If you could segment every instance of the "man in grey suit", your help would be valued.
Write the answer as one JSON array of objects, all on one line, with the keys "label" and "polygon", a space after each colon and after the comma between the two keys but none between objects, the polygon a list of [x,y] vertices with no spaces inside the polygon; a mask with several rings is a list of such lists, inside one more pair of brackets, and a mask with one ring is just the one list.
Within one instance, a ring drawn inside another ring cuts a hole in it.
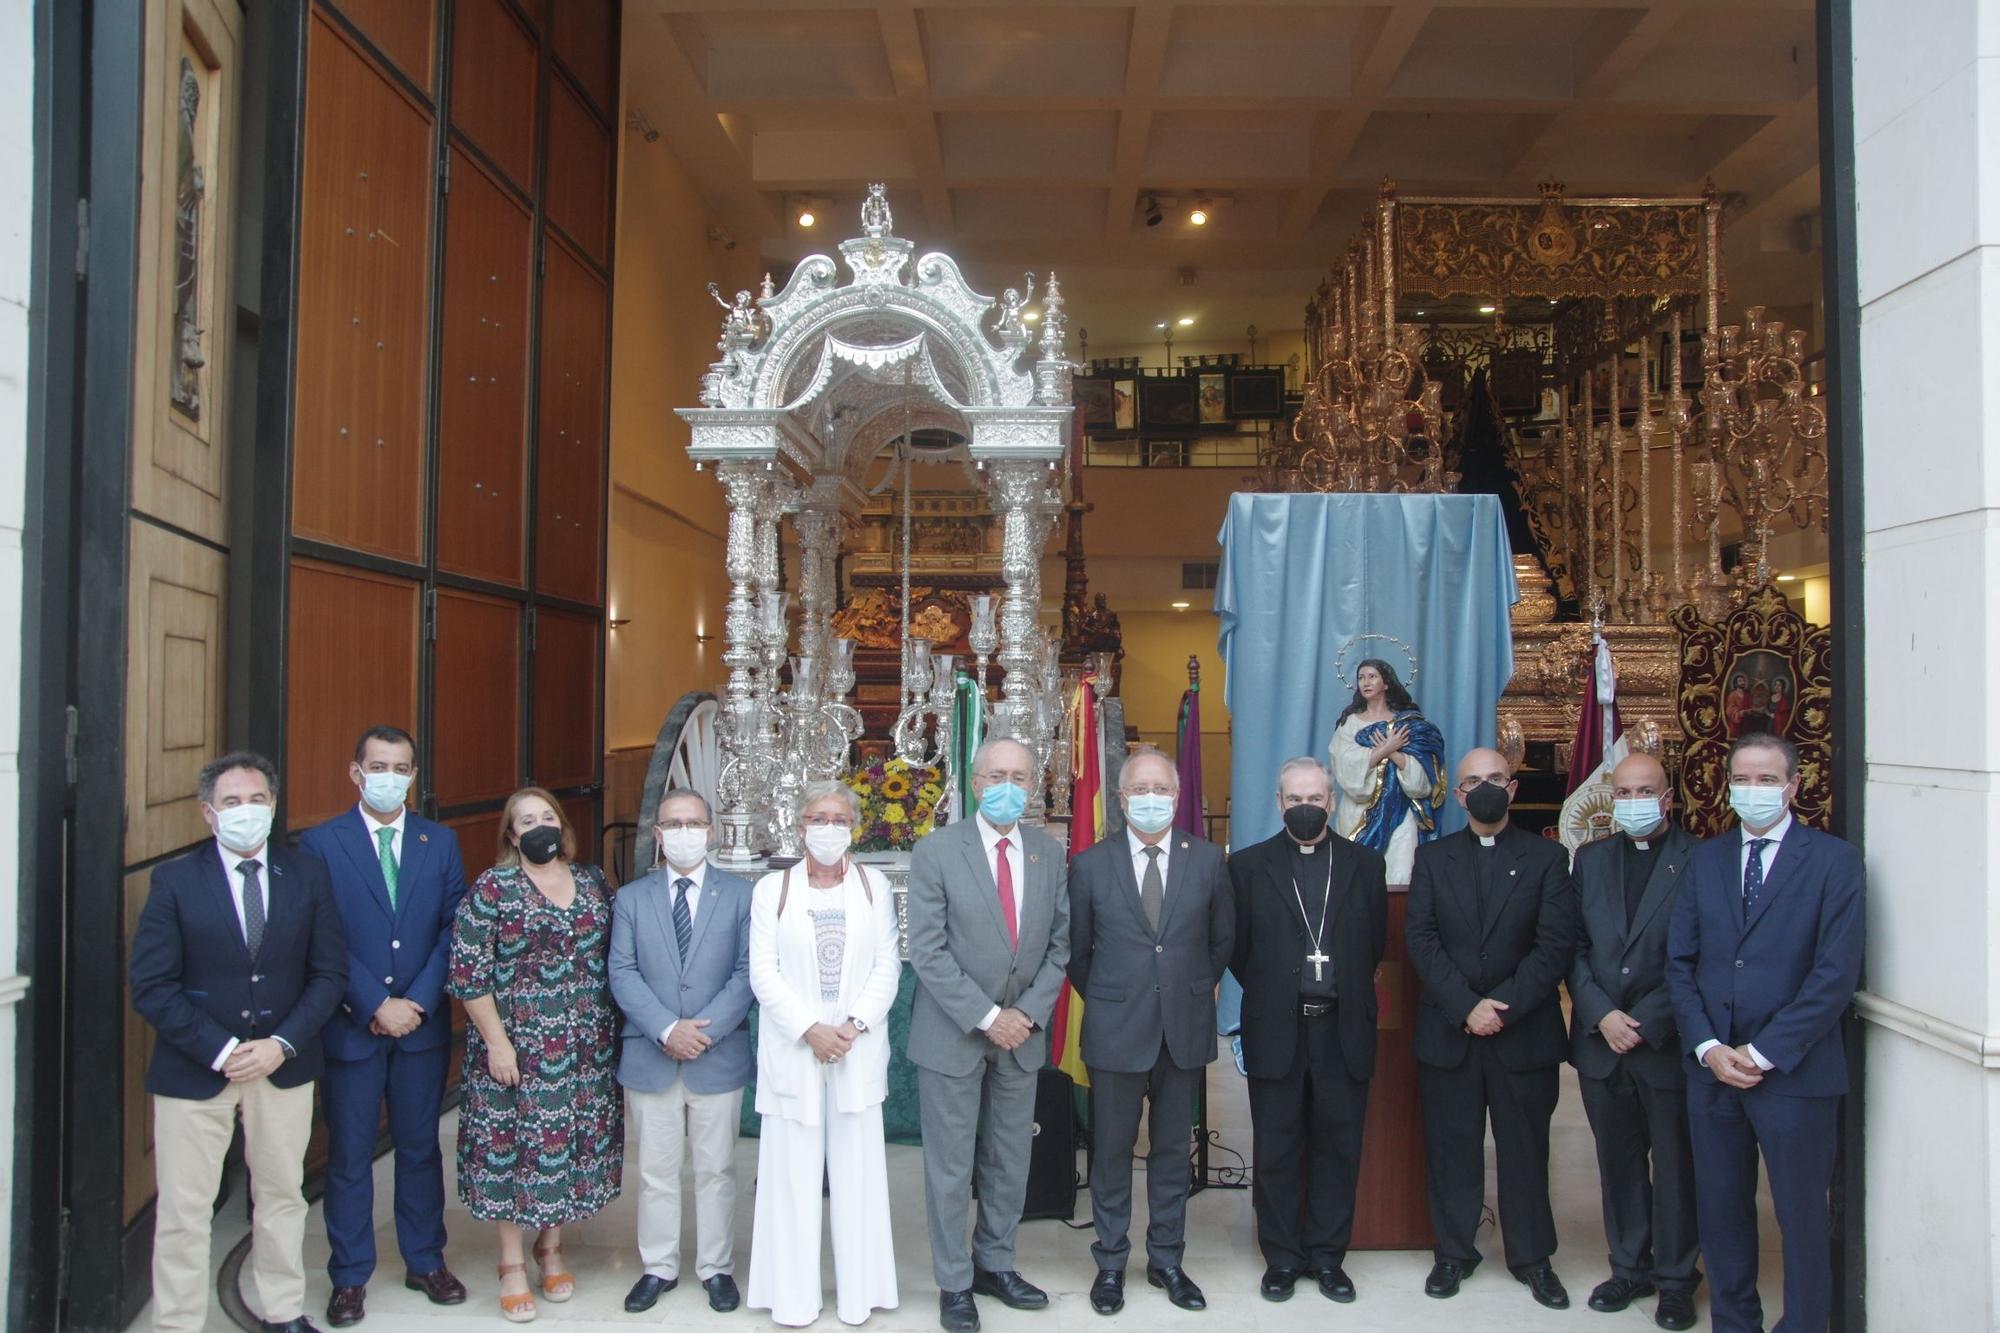
[{"label": "man in grey suit", "polygon": [[[1069,954],[1069,915],[1063,849],[1047,834],[1019,823],[1036,769],[1030,751],[1016,740],[997,738],[979,747],[971,769],[980,813],[930,833],[913,850],[907,901],[909,961],[918,978],[906,1054],[918,1068],[928,1223],[942,1328],[960,1333],[979,1329],[975,1290],[1017,1309],[1045,1309],[1048,1296],[1014,1271],[1016,1234],[1025,1197],[1037,1076],[1047,1056],[1046,1024],[1057,1000]],[[965,1229],[976,1162],[979,1207],[969,1252]]]},{"label": "man in grey suit", "polygon": [[1070,980],[1084,999],[1081,1043],[1094,1097],[1090,1186],[1097,1237],[1092,1249],[1099,1271],[1089,1296],[1094,1311],[1109,1316],[1122,1308],[1132,1195],[1132,1158],[1143,1103],[1149,1102],[1147,1276],[1177,1307],[1205,1310],[1205,1296],[1182,1268],[1193,1100],[1216,1054],[1215,988],[1233,953],[1233,892],[1220,848],[1172,827],[1180,788],[1175,765],[1157,750],[1131,755],[1120,775],[1120,799],[1127,823],[1124,836],[1104,839],[1076,856],[1069,875],[1071,937]]},{"label": "man in grey suit", "polygon": [[753,1075],[753,1053],[745,1021],[752,999],[748,975],[751,884],[705,864],[713,817],[706,799],[694,792],[674,789],[661,798],[655,830],[660,857],[654,870],[616,894],[608,967],[612,994],[624,1017],[618,1081],[626,1089],[639,1146],[638,1248],[644,1271],[624,1300],[627,1312],[643,1312],[679,1283],[682,1159],[691,1157],[696,1194],[697,1267],[712,1310],[735,1310],[741,1298],[733,1277],[735,1202],[734,1153],[743,1089]]},{"label": "man in grey suit", "polygon": [[1580,895],[1582,939],[1567,981],[1572,1000],[1571,1057],[1595,1140],[1612,1276],[1593,1290],[1588,1303],[1593,1310],[1615,1312],[1658,1290],[1657,1325],[1686,1330],[1694,1325],[1693,1292],[1699,1281],[1694,1171],[1686,1095],[1687,1068],[1666,980],[1668,938],[1674,902],[1697,841],[1669,817],[1673,793],[1662,764],[1650,754],[1631,754],[1611,774],[1617,835],[1580,848],[1572,872]]}]

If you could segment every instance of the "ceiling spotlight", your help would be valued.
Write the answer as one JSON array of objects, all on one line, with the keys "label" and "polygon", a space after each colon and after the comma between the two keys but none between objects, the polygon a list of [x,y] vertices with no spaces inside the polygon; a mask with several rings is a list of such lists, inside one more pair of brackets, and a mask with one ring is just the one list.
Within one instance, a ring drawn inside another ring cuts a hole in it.
[{"label": "ceiling spotlight", "polygon": [[1178,324],[1183,327],[1192,326],[1195,322],[1194,317],[1182,317],[1178,320]]},{"label": "ceiling spotlight", "polygon": [[1478,313],[1485,315],[1490,315],[1496,313],[1497,306],[1489,304],[1478,306]]},{"label": "ceiling spotlight", "polygon": [[1027,322],[1037,322],[1040,318],[1040,312],[1033,310],[1028,310],[1023,313],[1023,319]]},{"label": "ceiling spotlight", "polygon": [[1191,604],[1187,601],[1175,601],[1170,604],[1172,608],[1178,611],[1183,611],[1189,609]]},{"label": "ceiling spotlight", "polygon": [[1157,227],[1163,220],[1163,215],[1156,197],[1148,194],[1143,202],[1145,224],[1149,227]]},{"label": "ceiling spotlight", "polygon": [[1781,582],[1791,582],[1797,580],[1797,576],[1792,574],[1781,574],[1776,576],[1776,581]]},{"label": "ceiling spotlight", "polygon": [[1198,200],[1188,216],[1189,223],[1198,227],[1206,225],[1210,218],[1211,205],[1208,198],[1204,197]]},{"label": "ceiling spotlight", "polygon": [[1168,328],[1168,324],[1164,321],[1157,323],[1156,328],[1164,330]]},{"label": "ceiling spotlight", "polygon": [[812,228],[816,222],[816,216],[810,207],[801,207],[797,217],[797,224],[802,228]]},{"label": "ceiling spotlight", "polygon": [[1427,313],[1423,310],[1418,310],[1414,312],[1416,317],[1424,317]]}]

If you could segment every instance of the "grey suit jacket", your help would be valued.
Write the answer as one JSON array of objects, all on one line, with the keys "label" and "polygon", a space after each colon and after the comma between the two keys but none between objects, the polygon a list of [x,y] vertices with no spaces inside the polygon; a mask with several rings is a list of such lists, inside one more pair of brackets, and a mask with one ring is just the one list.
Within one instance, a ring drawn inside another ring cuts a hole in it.
[{"label": "grey suit jacket", "polygon": [[1624,836],[1621,832],[1579,848],[1572,873],[1580,897],[1581,939],[1567,981],[1572,1002],[1571,1062],[1581,1073],[1596,1078],[1610,1077],[1621,1057],[1609,1047],[1597,1025],[1613,1010],[1622,1010],[1640,1023],[1641,1045],[1622,1057],[1637,1075],[1656,1087],[1684,1086],[1686,1071],[1666,978],[1667,947],[1674,902],[1693,855],[1697,839],[1677,825],[1670,825],[1629,929],[1625,909]]},{"label": "grey suit jacket", "polygon": [[[1069,954],[1069,911],[1062,846],[1042,831],[1019,825],[1025,884],[1019,887],[1019,948],[1012,950],[975,816],[938,829],[918,842],[912,856],[907,902],[908,959],[918,979],[906,1052],[913,1064],[947,1075],[970,1075],[994,1047],[977,1025],[993,1006],[1019,1008],[1040,1029],[1045,1029],[1060,991]],[[1047,1032],[1039,1031],[1010,1053],[1024,1071],[1039,1069],[1047,1057]]]},{"label": "grey suit jacket", "polygon": [[1085,1065],[1110,1072],[1139,1073],[1153,1069],[1164,1042],[1176,1068],[1198,1070],[1217,1056],[1214,990],[1233,953],[1234,896],[1221,849],[1205,840],[1177,831],[1171,834],[1159,928],[1156,934],[1146,919],[1127,834],[1104,839],[1076,856],[1069,873],[1071,953],[1067,974],[1084,999],[1081,1041]]},{"label": "grey suit jacket", "polygon": [[[689,963],[683,969],[673,924],[673,872],[663,865],[616,893],[608,966],[611,992],[623,1016],[619,1084],[638,1091],[662,1092],[683,1076],[691,1093],[729,1092],[747,1085],[754,1073],[753,1053],[745,1021],[753,999],[748,974],[752,884],[737,876],[708,867],[694,918]],[[672,1023],[683,1018],[710,1020],[703,1032],[714,1043],[693,1061],[680,1062],[666,1055],[659,1038]]]}]

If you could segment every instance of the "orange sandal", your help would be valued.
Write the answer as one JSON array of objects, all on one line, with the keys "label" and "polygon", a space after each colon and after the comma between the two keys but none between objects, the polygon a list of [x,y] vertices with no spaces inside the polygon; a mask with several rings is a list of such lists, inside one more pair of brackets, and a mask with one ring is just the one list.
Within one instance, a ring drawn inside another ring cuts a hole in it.
[{"label": "orange sandal", "polygon": [[551,1255],[556,1265],[561,1265],[561,1246],[560,1242],[546,1249],[539,1245],[532,1249],[542,1275],[541,1286],[543,1295],[552,1302],[560,1303],[570,1300],[575,1291],[574,1275],[562,1267],[555,1267],[552,1272]]},{"label": "orange sandal", "polygon": [[[538,1312],[532,1291],[514,1295],[503,1293],[499,1294],[499,1304],[503,1318],[512,1323],[532,1322],[537,1318]],[[525,1264],[500,1264],[497,1269],[498,1275],[502,1280],[511,1273],[521,1273],[525,1279]]]}]

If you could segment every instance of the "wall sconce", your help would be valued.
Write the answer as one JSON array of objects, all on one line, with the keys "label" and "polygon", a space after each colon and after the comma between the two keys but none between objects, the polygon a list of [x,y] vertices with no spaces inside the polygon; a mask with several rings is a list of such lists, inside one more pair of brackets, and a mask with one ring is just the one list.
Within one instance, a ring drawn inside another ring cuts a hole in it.
[{"label": "wall sconce", "polygon": [[698,632],[695,637],[697,643],[704,645],[713,641],[715,637],[714,634]]},{"label": "wall sconce", "polygon": [[615,630],[633,622],[630,617],[614,617],[608,619],[606,623],[609,629]]}]

